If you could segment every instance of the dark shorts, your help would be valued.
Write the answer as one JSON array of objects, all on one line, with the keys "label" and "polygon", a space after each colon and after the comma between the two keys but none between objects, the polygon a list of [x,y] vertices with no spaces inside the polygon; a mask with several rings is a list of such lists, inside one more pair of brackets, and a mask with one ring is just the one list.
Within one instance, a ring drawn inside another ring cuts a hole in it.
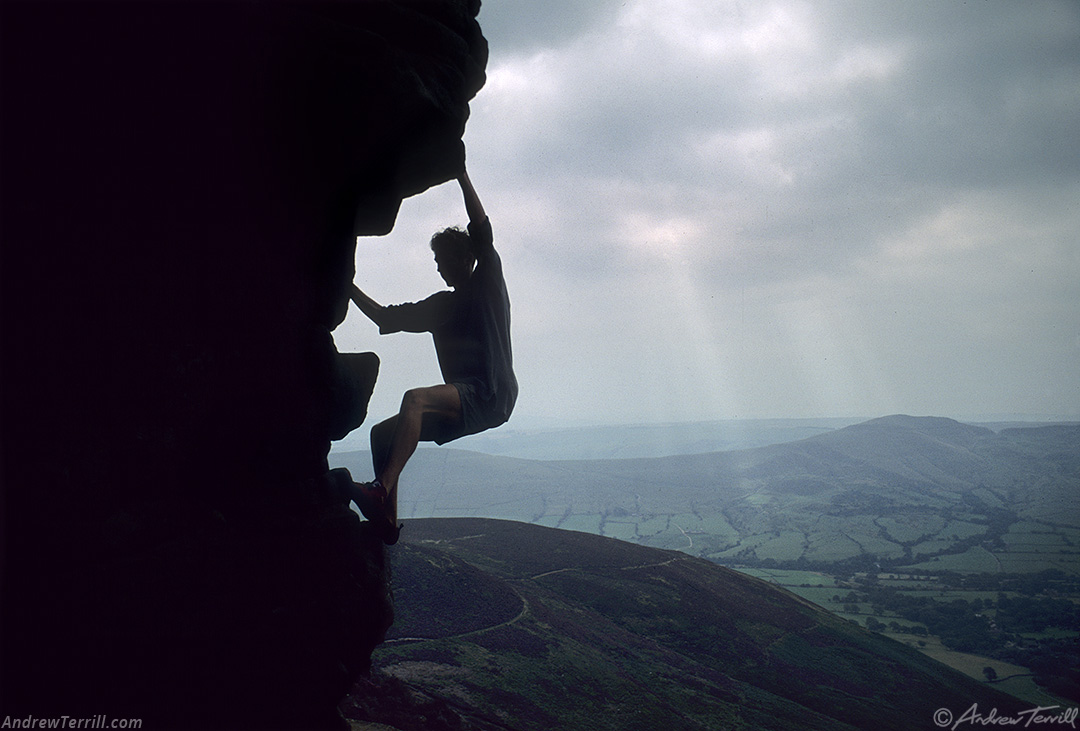
[{"label": "dark shorts", "polygon": [[478,433],[505,423],[507,419],[498,414],[493,407],[492,400],[482,398],[476,385],[469,383],[455,382],[450,384],[457,389],[461,402],[462,416],[461,420],[450,420],[434,415],[424,415],[421,436],[421,441],[432,441],[441,445],[465,436]]}]

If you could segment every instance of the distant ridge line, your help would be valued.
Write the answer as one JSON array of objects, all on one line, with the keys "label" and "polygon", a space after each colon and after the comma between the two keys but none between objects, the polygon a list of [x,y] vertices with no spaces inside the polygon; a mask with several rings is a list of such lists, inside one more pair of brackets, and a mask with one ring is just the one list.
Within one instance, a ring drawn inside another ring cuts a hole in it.
[{"label": "distant ridge line", "polygon": [[[971,420],[937,416],[917,416],[894,414],[874,418],[850,417],[727,420],[598,426],[576,426],[515,429],[511,423],[499,429],[454,441],[448,448],[490,455],[547,461],[572,461],[606,459],[628,459],[685,456],[733,451],[793,442],[855,426],[887,420],[937,420],[999,432],[1009,429],[1080,425],[1080,420]],[[333,444],[332,455],[367,451],[367,431],[360,428],[344,440]]]}]

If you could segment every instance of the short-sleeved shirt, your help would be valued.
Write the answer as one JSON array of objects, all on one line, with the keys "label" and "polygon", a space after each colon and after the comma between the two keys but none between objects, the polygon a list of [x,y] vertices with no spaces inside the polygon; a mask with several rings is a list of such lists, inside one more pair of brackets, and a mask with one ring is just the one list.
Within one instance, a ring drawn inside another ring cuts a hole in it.
[{"label": "short-sleeved shirt", "polygon": [[502,424],[509,419],[518,395],[518,384],[513,370],[510,334],[510,305],[500,257],[494,248],[490,221],[486,217],[482,222],[470,223],[468,230],[478,262],[469,280],[452,291],[438,292],[419,302],[385,307],[379,330],[383,334],[398,332],[431,332],[444,382],[456,386],[461,397],[464,424],[461,433],[447,433],[434,440],[440,444]]}]

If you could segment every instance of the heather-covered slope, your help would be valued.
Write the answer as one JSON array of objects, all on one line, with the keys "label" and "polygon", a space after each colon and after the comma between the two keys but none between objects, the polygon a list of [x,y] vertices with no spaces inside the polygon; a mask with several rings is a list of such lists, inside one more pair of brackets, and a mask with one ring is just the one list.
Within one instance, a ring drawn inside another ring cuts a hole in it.
[{"label": "heather-covered slope", "polygon": [[[394,557],[397,594],[412,612],[398,618],[388,643],[376,652],[376,666],[386,691],[397,689],[401,704],[381,707],[378,719],[402,729],[443,727],[422,725],[401,691],[401,682],[450,719],[466,728],[715,729],[904,729],[930,727],[939,707],[961,713],[975,703],[1005,715],[1019,703],[902,645],[838,618],[774,586],[693,557],[584,534],[510,522],[475,519],[412,520]],[[360,687],[352,701],[355,716],[376,709],[374,688]]]}]

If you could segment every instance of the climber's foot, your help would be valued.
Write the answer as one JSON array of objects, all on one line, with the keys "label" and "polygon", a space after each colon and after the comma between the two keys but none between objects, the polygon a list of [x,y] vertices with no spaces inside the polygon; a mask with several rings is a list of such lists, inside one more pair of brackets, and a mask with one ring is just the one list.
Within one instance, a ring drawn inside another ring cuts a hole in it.
[{"label": "climber's foot", "polygon": [[400,537],[400,533],[404,526],[403,524],[395,524],[387,521],[383,521],[377,524],[380,538],[387,545],[393,545],[397,543]]},{"label": "climber's foot", "polygon": [[371,482],[353,483],[350,497],[356,504],[364,517],[370,521],[374,521],[385,518],[385,508],[387,500],[387,491],[378,479]]},{"label": "climber's foot", "polygon": [[388,545],[394,545],[398,540],[402,526],[397,524],[387,512],[389,502],[386,489],[377,479],[371,482],[354,483],[352,493],[352,500],[356,503],[362,514],[376,529],[381,540]]}]

